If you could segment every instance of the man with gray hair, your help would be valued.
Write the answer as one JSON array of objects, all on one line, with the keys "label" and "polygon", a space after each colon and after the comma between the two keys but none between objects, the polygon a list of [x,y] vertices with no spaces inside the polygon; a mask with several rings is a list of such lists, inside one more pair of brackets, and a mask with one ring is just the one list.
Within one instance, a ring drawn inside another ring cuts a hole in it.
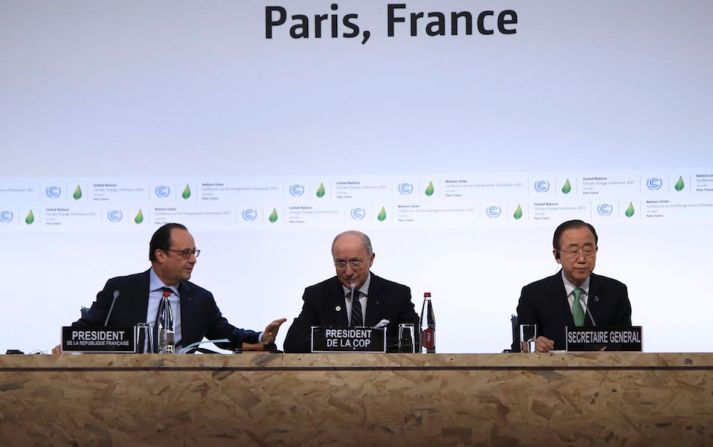
[{"label": "man with gray hair", "polygon": [[[418,325],[418,317],[411,299],[410,289],[406,286],[379,277],[370,272],[375,256],[369,237],[364,233],[356,231],[346,231],[336,236],[332,244],[332,257],[336,272],[336,276],[306,288],[304,292],[302,311],[289,328],[284,345],[285,352],[310,352],[311,326],[336,327],[363,326],[373,327],[383,320],[388,320],[387,331],[387,351],[396,350],[398,325],[403,322]],[[357,298],[352,300],[352,289]]]}]

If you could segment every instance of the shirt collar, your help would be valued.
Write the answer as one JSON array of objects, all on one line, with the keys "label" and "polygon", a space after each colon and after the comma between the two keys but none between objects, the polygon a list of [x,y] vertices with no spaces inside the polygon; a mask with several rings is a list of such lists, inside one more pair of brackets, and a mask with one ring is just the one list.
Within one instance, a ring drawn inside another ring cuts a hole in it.
[{"label": "shirt collar", "polygon": [[149,274],[150,276],[149,291],[152,292],[160,291],[163,287],[169,287],[177,297],[179,295],[177,286],[169,286],[165,285],[157,275],[152,267]]},{"label": "shirt collar", "polygon": [[[366,296],[368,296],[369,285],[370,285],[371,274],[369,271],[369,274],[363,285],[358,289],[361,295]],[[346,295],[351,292],[351,289],[347,287],[342,284],[343,291],[345,295]]]},{"label": "shirt collar", "polygon": [[[563,269],[561,274],[564,284],[565,288],[567,297],[569,297],[577,287],[568,280],[565,275]],[[591,276],[588,276],[579,288],[583,289],[585,293],[588,297],[589,291],[590,280]]]}]

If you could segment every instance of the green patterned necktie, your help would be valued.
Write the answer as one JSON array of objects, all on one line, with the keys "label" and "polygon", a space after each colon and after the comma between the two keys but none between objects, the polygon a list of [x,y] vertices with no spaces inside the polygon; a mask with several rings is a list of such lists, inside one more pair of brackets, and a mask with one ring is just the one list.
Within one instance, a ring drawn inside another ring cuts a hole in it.
[{"label": "green patterned necktie", "polygon": [[573,319],[576,327],[580,327],[584,325],[585,319],[585,313],[581,303],[581,295],[584,290],[580,288],[575,288],[573,292],[574,298],[572,309]]}]

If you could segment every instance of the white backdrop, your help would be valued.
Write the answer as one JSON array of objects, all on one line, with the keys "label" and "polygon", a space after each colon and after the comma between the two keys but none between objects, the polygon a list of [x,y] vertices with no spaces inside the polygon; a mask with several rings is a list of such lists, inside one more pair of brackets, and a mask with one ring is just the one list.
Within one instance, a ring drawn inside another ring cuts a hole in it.
[{"label": "white backdrop", "polygon": [[[622,280],[629,286],[634,323],[643,326],[646,351],[710,351],[713,347],[705,334],[712,281],[708,259],[713,242],[709,229],[713,218],[713,127],[711,123],[713,64],[713,5],[708,1],[539,1],[489,1],[407,2],[407,11],[517,11],[516,35],[427,36],[422,23],[418,36],[409,36],[408,25],[397,24],[397,36],[386,37],[387,1],[338,1],[338,14],[358,13],[359,28],[371,30],[370,40],[339,38],[290,39],[287,25],[266,40],[264,1],[121,1],[0,1],[0,211],[10,211],[0,228],[5,253],[0,262],[5,278],[0,300],[0,353],[9,348],[46,351],[58,342],[60,326],[73,322],[109,277],[147,269],[147,245],[162,206],[191,212],[221,207],[231,219],[186,218],[202,253],[192,279],[214,292],[224,314],[236,325],[258,329],[273,318],[297,316],[303,288],[333,274],[329,249],[334,234],[349,228],[365,229],[372,237],[376,254],[374,273],[411,286],[418,310],[424,290],[433,292],[438,325],[437,344],[439,352],[498,352],[509,344],[509,319],[523,285],[557,271],[551,252],[551,232],[564,218],[579,217],[595,222],[601,238],[596,272]],[[523,187],[513,192],[497,188],[458,199],[445,194],[447,179],[467,179],[468,185],[489,179],[516,179]],[[203,183],[277,185],[277,197],[226,195],[208,201]],[[329,1],[277,1],[292,15],[332,14]],[[427,211],[462,207],[471,213],[439,212],[437,218],[405,222],[398,205],[416,205]],[[359,192],[350,200],[333,193],[339,180],[386,186],[383,193]],[[244,207],[259,209],[261,217],[275,206],[281,214],[277,224],[248,225],[239,218]],[[142,197],[118,193],[101,202],[96,184],[142,185]],[[631,188],[595,187],[596,195],[585,195],[587,177],[633,180]],[[292,204],[331,210],[337,218],[295,217]],[[494,203],[503,209],[503,218],[491,222],[482,211]],[[121,227],[106,221],[107,212],[118,208],[125,217]],[[396,192],[402,183],[413,184],[418,195],[404,199]],[[169,184],[174,194],[161,203],[153,188]],[[63,218],[61,210],[95,213],[91,218]],[[294,184],[306,185],[303,199],[287,194]],[[325,199],[314,198],[314,189],[322,181],[328,186]],[[367,211],[363,222],[348,218],[355,206]],[[570,197],[559,192],[565,178],[575,185]],[[602,201],[612,204],[613,216],[597,214]],[[139,207],[147,217],[141,225],[130,222]],[[526,210],[522,220],[511,219],[516,203]],[[390,217],[382,223],[373,218],[383,205]],[[545,180],[552,187],[541,196],[534,183]],[[179,192],[189,183],[194,195],[184,201]],[[47,188],[59,185],[63,195],[51,199]],[[428,198],[422,192],[430,180],[437,192]],[[31,226],[22,222],[31,208],[37,219]],[[637,205],[634,218],[622,213],[629,203]],[[70,197],[76,186],[82,184],[82,200]],[[682,192],[673,187],[679,175],[686,179]],[[661,179],[662,189],[650,189],[651,179]]]}]

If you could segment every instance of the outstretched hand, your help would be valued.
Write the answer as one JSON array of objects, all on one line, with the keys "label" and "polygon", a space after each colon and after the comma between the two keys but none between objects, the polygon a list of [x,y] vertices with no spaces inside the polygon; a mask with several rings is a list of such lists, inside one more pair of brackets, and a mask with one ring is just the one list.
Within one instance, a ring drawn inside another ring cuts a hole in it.
[{"label": "outstretched hand", "polygon": [[261,340],[263,344],[268,344],[274,342],[278,333],[280,326],[288,320],[286,318],[282,318],[273,321],[267,325],[264,331],[262,336],[262,340]]}]

